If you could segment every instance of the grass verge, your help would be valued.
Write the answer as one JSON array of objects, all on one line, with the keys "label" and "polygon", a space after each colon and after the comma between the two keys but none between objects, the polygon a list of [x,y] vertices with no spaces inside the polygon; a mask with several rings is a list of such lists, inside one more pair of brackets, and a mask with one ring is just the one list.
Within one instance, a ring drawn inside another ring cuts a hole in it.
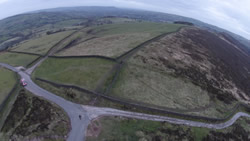
[{"label": "grass verge", "polygon": [[[0,129],[2,128],[4,124],[6,119],[10,112],[16,99],[18,95],[18,93],[20,89],[19,85],[16,90],[15,88],[15,90],[7,100],[0,113]],[[0,136],[1,138],[1,134]]]},{"label": "grass verge", "polygon": [[2,103],[6,98],[11,90],[15,85],[17,81],[16,78],[15,73],[3,68],[0,68],[0,79],[1,77],[0,86],[0,106]]},{"label": "grass verge", "polygon": [[117,117],[102,117],[102,118],[92,121],[88,128],[86,141],[103,140],[113,140],[136,141],[142,141],[146,140],[153,141],[178,140],[200,141],[215,140],[248,140],[248,136],[250,132],[250,127],[245,125],[246,123],[250,124],[250,119],[245,118],[241,118],[234,124],[228,128],[221,130],[202,128],[193,127],[182,125],[178,125],[172,124],[165,122],[159,122],[142,120],[132,119]]}]

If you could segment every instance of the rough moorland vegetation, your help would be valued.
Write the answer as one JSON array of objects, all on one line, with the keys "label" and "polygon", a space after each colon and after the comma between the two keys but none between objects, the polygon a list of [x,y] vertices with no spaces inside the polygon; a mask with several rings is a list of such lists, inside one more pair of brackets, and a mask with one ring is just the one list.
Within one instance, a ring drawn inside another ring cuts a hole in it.
[{"label": "rough moorland vegetation", "polygon": [[26,140],[44,140],[49,139],[51,140],[56,139],[65,140],[69,131],[70,127],[69,120],[64,112],[59,108],[55,105],[40,98],[33,96],[28,92],[21,90],[14,104],[12,109],[9,114],[1,131],[7,139],[19,141]]}]

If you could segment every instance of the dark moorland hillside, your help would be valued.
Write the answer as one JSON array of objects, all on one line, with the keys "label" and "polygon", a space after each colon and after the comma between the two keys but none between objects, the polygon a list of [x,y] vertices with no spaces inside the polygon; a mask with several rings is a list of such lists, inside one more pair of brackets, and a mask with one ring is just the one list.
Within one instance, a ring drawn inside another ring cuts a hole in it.
[{"label": "dark moorland hillside", "polygon": [[134,56],[133,59],[138,65],[147,66],[151,68],[156,68],[162,71],[169,70],[173,70],[173,75],[177,77],[181,77],[189,79],[195,84],[208,91],[210,98],[216,98],[228,104],[236,100],[249,101],[250,81],[250,56],[245,51],[243,46],[239,42],[228,35],[222,34],[215,34],[206,30],[201,29],[194,27],[191,27],[180,30],[182,31],[167,36],[156,42],[151,44]]}]

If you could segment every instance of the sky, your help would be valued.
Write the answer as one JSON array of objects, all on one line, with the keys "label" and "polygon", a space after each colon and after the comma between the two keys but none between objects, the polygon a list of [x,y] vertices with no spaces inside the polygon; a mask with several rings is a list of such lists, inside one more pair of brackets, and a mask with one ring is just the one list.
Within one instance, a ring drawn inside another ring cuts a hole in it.
[{"label": "sky", "polygon": [[60,7],[83,6],[111,6],[127,8],[133,8],[147,10],[151,11],[155,11],[179,15],[194,18],[213,25],[223,28],[240,35],[250,40],[250,0],[0,0],[0,19],[19,14],[36,10],[51,8]]}]

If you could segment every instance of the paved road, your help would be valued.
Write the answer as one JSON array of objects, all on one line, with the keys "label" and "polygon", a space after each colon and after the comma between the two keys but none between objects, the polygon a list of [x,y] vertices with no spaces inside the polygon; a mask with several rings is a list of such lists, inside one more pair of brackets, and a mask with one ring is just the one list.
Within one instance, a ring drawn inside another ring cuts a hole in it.
[{"label": "paved road", "polygon": [[[38,96],[40,96],[50,101],[55,103],[65,110],[69,117],[71,122],[71,128],[72,128],[69,134],[68,141],[84,141],[85,139],[85,135],[87,128],[87,127],[91,120],[103,115],[110,116],[121,116],[130,118],[134,118],[146,120],[159,121],[164,121],[169,122],[175,124],[182,124],[190,126],[199,127],[211,128],[218,129],[222,129],[231,126],[238,118],[243,117],[249,117],[250,119],[250,115],[245,113],[240,112],[234,115],[233,118],[228,121],[224,123],[216,124],[212,124],[193,121],[178,119],[169,117],[153,115],[146,114],[140,113],[130,112],[109,108],[105,108],[86,106],[73,103],[62,98],[41,88],[34,83],[30,78],[30,77],[31,76],[24,72],[20,71],[15,68],[11,66],[6,64],[0,63],[0,66],[2,66],[16,72],[23,78],[25,78],[28,84],[25,88],[29,91]],[[82,119],[80,120],[78,115],[82,115]]]},{"label": "paved road", "polygon": [[250,115],[240,112],[236,114],[229,120],[227,122],[216,124],[205,123],[193,121],[178,119],[170,117],[154,115],[145,114],[141,113],[131,112],[125,111],[109,108],[104,108],[88,106],[82,106],[85,111],[86,111],[89,118],[89,119],[93,119],[92,120],[99,117],[100,116],[105,116],[103,115],[110,116],[120,116],[124,117],[140,119],[145,120],[160,121],[164,121],[175,124],[179,124],[191,126],[196,127],[202,127],[214,129],[223,129],[228,127],[232,125],[238,118],[243,117],[249,117],[250,119]]}]

